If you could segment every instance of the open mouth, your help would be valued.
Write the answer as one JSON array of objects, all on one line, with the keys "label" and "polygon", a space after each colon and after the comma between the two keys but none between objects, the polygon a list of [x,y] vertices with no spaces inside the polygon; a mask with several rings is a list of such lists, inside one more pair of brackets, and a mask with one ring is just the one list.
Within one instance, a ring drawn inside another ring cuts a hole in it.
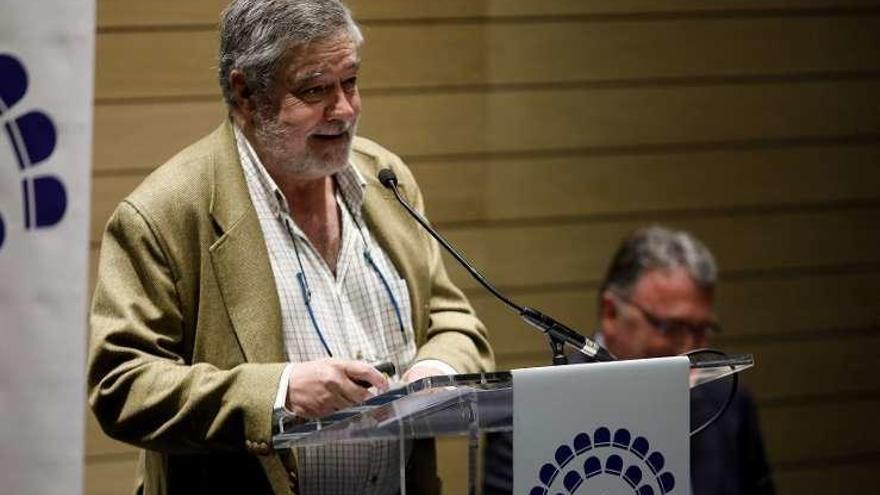
[{"label": "open mouth", "polygon": [[342,131],[344,132],[333,134],[313,134],[311,137],[319,141],[324,142],[334,142],[347,140],[349,135],[348,131]]}]

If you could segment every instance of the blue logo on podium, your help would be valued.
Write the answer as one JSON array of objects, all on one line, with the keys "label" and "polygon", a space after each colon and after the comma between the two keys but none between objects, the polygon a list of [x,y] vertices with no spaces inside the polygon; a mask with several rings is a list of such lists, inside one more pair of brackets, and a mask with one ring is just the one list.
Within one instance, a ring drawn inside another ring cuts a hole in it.
[{"label": "blue logo on podium", "polygon": [[592,437],[586,433],[577,433],[570,444],[562,444],[556,450],[553,460],[542,465],[538,473],[537,484],[530,490],[529,495],[591,494],[596,493],[646,495],[672,494],[676,484],[674,474],[664,469],[665,459],[662,453],[652,449],[648,440],[642,436],[633,437],[629,430],[620,428],[611,433],[611,429],[602,425],[594,431]]},{"label": "blue logo on podium", "polygon": [[[67,207],[67,193],[63,183],[56,176],[31,174],[32,168],[45,162],[55,150],[57,139],[56,127],[49,115],[39,110],[30,110],[17,116],[10,114],[14,106],[22,100],[28,90],[28,76],[24,64],[17,58],[9,54],[0,54],[0,119],[18,165],[18,169],[23,175],[21,182],[23,213],[23,223],[26,230],[47,228],[57,225],[62,219]],[[0,212],[0,250],[7,234],[2,212]]]}]

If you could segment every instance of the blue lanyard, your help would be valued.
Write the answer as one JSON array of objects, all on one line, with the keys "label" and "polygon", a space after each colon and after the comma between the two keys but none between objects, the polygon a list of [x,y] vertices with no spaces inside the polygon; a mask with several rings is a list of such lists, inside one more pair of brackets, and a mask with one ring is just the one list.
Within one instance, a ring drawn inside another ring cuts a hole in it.
[{"label": "blue lanyard", "polygon": [[[312,325],[329,357],[334,356],[322,332],[311,303],[312,293],[304,270],[296,236],[287,219],[283,218],[284,222],[292,241],[299,268],[299,271],[296,276],[305,305]],[[377,276],[381,282],[390,300],[399,324],[399,328],[405,344],[407,343],[406,333],[400,306],[388,280],[382,272],[370,252],[365,235],[360,224],[351,212],[347,202],[342,198],[346,208],[361,237],[364,247],[363,255],[366,262]]]}]

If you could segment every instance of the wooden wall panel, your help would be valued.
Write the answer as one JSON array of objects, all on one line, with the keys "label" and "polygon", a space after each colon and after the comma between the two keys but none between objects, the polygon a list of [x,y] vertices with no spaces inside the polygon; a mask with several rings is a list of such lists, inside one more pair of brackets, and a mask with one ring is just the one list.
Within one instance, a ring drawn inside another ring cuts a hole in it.
[{"label": "wooden wall panel", "polygon": [[[719,18],[710,22],[704,19],[627,19],[615,22],[593,22],[589,19],[564,17],[526,23],[512,22],[494,22],[490,24],[387,25],[365,26],[363,83],[365,89],[473,85],[594,83],[611,84],[634,81],[660,81],[665,79],[742,77],[834,71],[862,71],[880,66],[875,54],[880,42],[878,31],[879,14],[855,17],[806,17],[755,19]],[[398,43],[398,39],[414,39],[414,43]],[[699,39],[699,49],[692,46]]]},{"label": "wooden wall panel", "polygon": [[[405,156],[424,189],[431,218],[497,283],[514,297],[587,331],[595,327],[596,286],[620,237],[638,226],[658,222],[692,230],[715,251],[723,271],[717,306],[726,330],[715,342],[729,351],[754,352],[759,364],[744,375],[758,399],[780,494],[862,490],[880,463],[880,430],[862,426],[877,407],[880,384],[871,369],[880,334],[876,295],[880,289],[880,113],[880,3],[876,0],[618,0],[351,0],[367,36],[362,77],[365,111],[360,131]],[[149,171],[219,124],[225,114],[215,79],[216,23],[225,0],[131,2],[122,0],[99,0],[95,116],[95,169],[91,263],[94,270],[100,232],[113,208]],[[543,339],[479,289],[456,268],[450,268],[488,324],[501,369],[546,363]],[[128,493],[136,459],[134,448],[105,438],[89,414],[86,493]],[[448,494],[463,491],[459,446],[452,440],[441,449]]]},{"label": "wooden wall panel", "polygon": [[779,407],[768,407],[762,410],[761,417],[765,424],[764,434],[768,447],[770,459],[774,462],[782,464],[791,464],[808,460],[817,460],[846,456],[859,456],[877,452],[880,448],[880,429],[866,427],[866,423],[880,407],[880,399],[870,399],[844,402],[826,401],[816,404]]},{"label": "wooden wall panel", "polygon": [[[736,345],[747,351],[757,344],[788,343],[828,336],[838,338],[854,334],[861,335],[870,331],[880,336],[880,319],[876,307],[876,294],[880,293],[880,271],[864,273],[836,274],[804,274],[794,277],[770,275],[742,280],[728,280],[723,275],[716,301],[724,331],[715,338],[721,346]],[[509,295],[522,304],[539,309],[587,335],[594,334],[598,324],[597,305],[597,278],[571,288],[543,289],[540,285],[525,291],[514,291]],[[470,299],[481,319],[489,327],[494,350],[501,355],[543,352],[546,347],[544,336],[534,330],[492,296],[479,289],[472,289]]]},{"label": "wooden wall panel", "polygon": [[351,0],[346,2],[360,18],[381,20],[477,17],[518,17],[552,15],[588,15],[601,16],[606,15],[695,14],[717,12],[734,14],[745,11],[772,12],[780,10],[793,11],[832,7],[843,7],[876,6],[871,0],[844,0],[836,2],[829,0],[725,0],[708,3],[698,0],[623,0],[611,2],[603,0],[548,0],[537,2],[533,0],[489,0],[481,2],[466,0],[448,0],[444,2],[433,2],[429,0],[387,0],[380,2],[372,0]]},{"label": "wooden wall panel", "polygon": [[[365,98],[361,129],[364,135],[375,139],[404,155],[439,155],[453,153],[479,153],[596,148],[621,148],[750,140],[777,140],[795,137],[823,138],[880,132],[880,114],[873,110],[880,102],[880,82],[872,81],[812,82],[795,85],[774,84],[595,89],[570,88],[539,90],[514,90],[501,92],[379,96]],[[370,112],[370,108],[381,109],[381,113]]]},{"label": "wooden wall panel", "polygon": [[[840,396],[864,393],[879,393],[880,389],[871,369],[880,359],[880,350],[874,346],[880,343],[880,329],[875,329],[870,337],[864,337],[859,334],[849,335],[840,331],[837,339],[831,340],[798,340],[731,345],[719,344],[725,351],[733,353],[754,353],[756,368],[745,373],[743,378],[754,390],[759,399],[774,400],[798,398],[828,402],[836,402]],[[821,363],[837,363],[833,366],[822,366]]]},{"label": "wooden wall panel", "polygon": [[[875,0],[727,0],[708,3],[700,0],[620,0],[613,2],[601,0],[483,0],[445,0],[441,2],[434,0],[351,0],[347,2],[358,20],[365,22],[410,21],[420,19],[444,19],[581,15],[592,15],[699,14],[718,12],[730,15],[758,12],[772,13],[834,8],[870,8],[876,6]],[[98,0],[98,29],[189,26],[196,25],[215,25],[219,18],[219,13],[228,2],[224,0],[192,0],[184,2],[173,0],[159,0],[132,3],[126,0]]]},{"label": "wooden wall panel", "polygon": [[842,462],[838,461],[821,462],[796,469],[777,469],[774,474],[778,494],[838,494],[857,493],[876,482],[876,474],[880,466],[880,462],[876,459],[861,460],[857,459]]},{"label": "wooden wall panel", "polygon": [[[876,145],[834,146],[829,145],[763,149],[609,154],[572,153],[563,155],[495,157],[422,161],[415,160],[410,163],[425,196],[433,223],[532,219],[640,215],[664,212],[704,211],[765,206],[785,206],[878,200],[880,192],[875,184],[880,183],[880,150]],[[747,179],[750,187],[729,187]]]},{"label": "wooden wall panel", "polygon": [[[756,364],[754,368],[744,372],[742,376],[744,381],[754,392],[758,399],[771,402],[797,400],[809,402],[837,402],[842,397],[850,397],[856,394],[879,394],[880,390],[873,372],[874,365],[880,358],[880,351],[875,346],[880,343],[880,329],[872,331],[873,337],[852,336],[842,333],[841,338],[833,340],[762,342],[745,345],[728,345],[719,339],[718,347],[731,354],[746,353],[753,354]],[[511,339],[522,340],[522,343],[501,345],[497,359],[499,369],[507,370],[527,366],[544,366],[552,364],[549,348],[538,333],[529,328],[507,328],[507,332]],[[505,347],[525,348],[528,342],[534,343],[532,347],[524,352],[504,352]],[[822,366],[816,363],[838,363],[834,366]],[[501,339],[493,336],[493,344]]]},{"label": "wooden wall panel", "polygon": [[880,269],[857,268],[853,271],[840,273],[811,273],[774,277],[770,275],[739,280],[729,278],[722,273],[718,294],[718,311],[725,328],[722,338],[726,341],[739,342],[744,346],[763,339],[795,339],[799,337],[824,336],[834,339],[840,333],[869,329],[880,330],[880,314],[877,309],[877,296],[880,292]]},{"label": "wooden wall panel", "polygon": [[93,162],[95,172],[137,170],[141,172],[151,170],[171,157],[186,146],[215,129],[226,117],[226,109],[218,98],[217,102],[189,102],[170,104],[127,104],[99,105],[95,107]]},{"label": "wooden wall panel", "polygon": [[176,31],[139,32],[100,33],[96,39],[96,64],[95,97],[99,103],[109,99],[207,95],[220,98],[220,89],[217,80],[217,33],[213,31],[200,32]]},{"label": "wooden wall panel", "polygon": [[86,450],[88,455],[97,460],[104,459],[114,459],[137,452],[137,448],[110,438],[104,434],[96,420],[90,409],[86,410],[86,435],[87,441]]},{"label": "wooden wall panel", "polygon": [[[713,248],[721,265],[730,271],[804,270],[855,265],[876,265],[880,260],[880,216],[876,208],[858,208],[841,212],[775,213],[757,217],[748,215],[668,221],[664,223],[693,232]],[[503,287],[553,286],[594,281],[601,275],[620,238],[647,222],[643,219],[610,223],[592,224],[537,225],[526,227],[468,227],[448,231],[448,237],[496,284]],[[478,285],[449,259],[446,263],[455,282],[467,290]]]},{"label": "wooden wall panel", "polygon": [[[448,229],[448,237],[499,286],[516,287],[576,283],[592,280],[603,271],[619,240],[640,226],[652,222],[660,222],[695,233],[714,251],[720,266],[729,271],[759,271],[785,269],[808,269],[841,265],[878,263],[880,257],[880,208],[854,208],[837,211],[779,212],[680,219],[649,217],[618,222],[544,223],[526,225],[480,226]],[[476,284],[453,264],[447,263],[454,280],[463,287],[470,288]]]},{"label": "wooden wall panel", "polygon": [[131,454],[126,456],[98,461],[87,462],[85,473],[85,493],[89,495],[117,495],[133,493],[135,484],[135,476],[137,464],[137,454]]},{"label": "wooden wall panel", "polygon": [[190,26],[198,24],[216,24],[223,8],[228,4],[228,0],[192,0],[188,1],[166,0],[155,0],[139,2],[132,2],[125,0],[97,0],[97,10],[98,30],[110,28],[129,27],[156,27],[167,28],[177,26]]},{"label": "wooden wall panel", "polygon": [[[880,103],[880,80],[876,81],[813,82],[794,85],[774,84],[647,88],[518,90],[488,93],[434,93],[422,95],[376,95],[365,99],[361,132],[405,156],[592,149],[640,149],[652,147],[717,144],[727,142],[782,140],[796,138],[821,139],[880,134],[880,114],[874,110]],[[109,104],[95,107],[95,170],[151,169],[191,141],[216,127],[226,113],[223,104],[215,102]]]},{"label": "wooden wall panel", "polygon": [[[425,195],[432,221],[436,224],[526,219],[599,218],[686,212],[835,203],[873,202],[880,199],[880,166],[880,147],[859,144],[855,146],[815,146],[774,150],[745,150],[612,156],[573,155],[540,157],[451,160],[447,162],[414,162],[411,166]],[[102,173],[93,182],[92,240],[97,242],[109,215],[121,199],[140,182],[145,174],[113,175]],[[745,178],[749,180],[750,187],[729,187]]]},{"label": "wooden wall panel", "polygon": [[[582,83],[620,84],[628,82],[788,75],[789,79],[817,73],[879,70],[880,62],[875,52],[880,45],[880,13],[856,17],[807,17],[756,19],[668,19],[595,23],[578,19],[559,19],[524,24],[506,22],[483,25],[467,23],[414,26],[408,24],[365,26],[364,64],[359,83],[363,91],[487,85]],[[120,98],[203,96],[216,97],[219,93],[216,77],[217,32],[213,31],[130,31],[101,33],[97,39],[96,97],[100,100]],[[696,40],[710,52],[686,48]],[[401,39],[418,40],[413,43],[399,43]]]}]

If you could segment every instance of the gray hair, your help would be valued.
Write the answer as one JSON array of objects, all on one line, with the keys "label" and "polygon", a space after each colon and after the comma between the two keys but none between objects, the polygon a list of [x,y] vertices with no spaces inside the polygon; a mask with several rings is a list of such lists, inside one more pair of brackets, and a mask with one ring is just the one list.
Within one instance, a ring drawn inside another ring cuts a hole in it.
[{"label": "gray hair", "polygon": [[714,257],[704,244],[687,232],[674,230],[659,226],[653,226],[636,231],[623,241],[615,254],[601,287],[600,295],[606,291],[612,291],[624,296],[630,296],[632,290],[642,275],[650,270],[680,268],[685,269],[698,287],[705,292],[712,292],[717,282],[717,267]]},{"label": "gray hair", "polygon": [[233,0],[222,13],[220,24],[220,44],[218,60],[218,76],[224,99],[229,107],[233,108],[238,102],[230,83],[229,75],[235,68],[243,72],[248,88],[258,97],[266,97],[272,88],[277,71],[291,49],[307,45],[313,42],[331,38],[344,31],[357,46],[362,43],[363,37],[349,10],[339,0]]}]

